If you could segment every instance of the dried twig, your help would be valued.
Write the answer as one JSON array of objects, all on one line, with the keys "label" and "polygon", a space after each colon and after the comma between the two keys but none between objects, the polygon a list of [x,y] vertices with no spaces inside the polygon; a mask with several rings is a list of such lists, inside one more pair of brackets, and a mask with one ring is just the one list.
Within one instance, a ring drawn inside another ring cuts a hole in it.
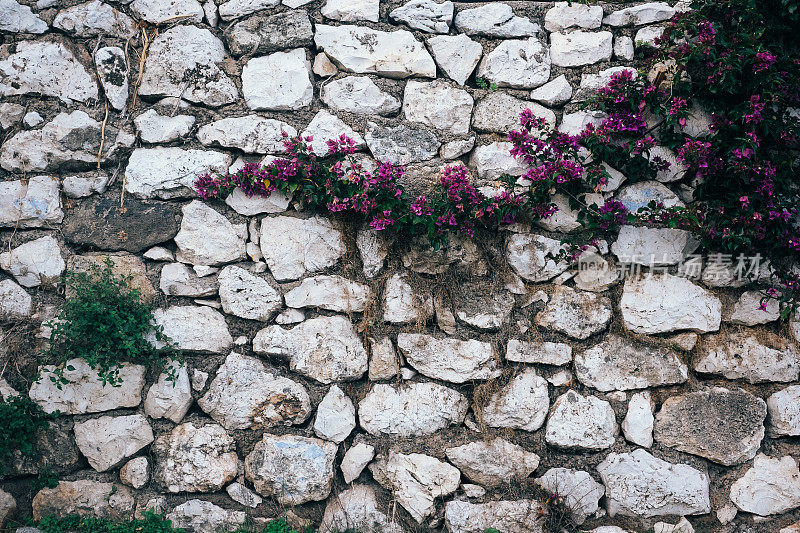
[{"label": "dried twig", "polygon": [[100,144],[97,157],[97,169],[99,170],[101,167],[102,154],[104,145],[105,137],[105,131],[107,123],[108,117],[108,101],[106,98],[105,103],[105,111],[104,118],[101,125],[101,137]]}]

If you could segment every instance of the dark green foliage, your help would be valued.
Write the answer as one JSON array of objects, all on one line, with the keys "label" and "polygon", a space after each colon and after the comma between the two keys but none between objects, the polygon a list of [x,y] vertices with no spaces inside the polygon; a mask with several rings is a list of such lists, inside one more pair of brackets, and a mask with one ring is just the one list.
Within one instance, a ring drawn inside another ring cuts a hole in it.
[{"label": "dark green foliage", "polygon": [[41,407],[26,396],[19,395],[11,397],[4,401],[0,401],[0,473],[2,473],[4,463],[10,459],[15,452],[19,451],[23,456],[33,457],[36,453],[36,436],[37,430],[48,428],[48,420],[55,418],[56,414],[46,414]]},{"label": "dark green foliage", "polygon": [[171,522],[162,516],[148,511],[143,519],[119,522],[99,518],[71,515],[61,518],[50,516],[41,520],[37,527],[46,533],[64,533],[68,532],[85,533],[185,533],[185,529],[172,527]]},{"label": "dark green foliage", "polygon": [[[112,263],[108,261],[104,267],[93,266],[91,272],[72,272],[66,275],[66,286],[70,294],[57,319],[51,323],[52,330],[50,354],[62,364],[73,358],[83,358],[97,372],[104,385],[119,386],[119,371],[123,362],[127,362],[165,370],[169,359],[177,355],[170,339],[165,336],[161,327],[154,327],[152,308],[141,300],[139,290],[129,288],[130,277],[116,277],[111,270]],[[147,335],[165,346],[157,349],[146,339]],[[63,369],[50,379],[56,381],[59,374],[63,381]]]},{"label": "dark green foliage", "polygon": [[36,482],[34,484],[34,490],[37,492],[44,488],[55,488],[59,482],[59,478],[57,473],[53,471],[49,465],[45,465],[39,474],[38,474]]}]

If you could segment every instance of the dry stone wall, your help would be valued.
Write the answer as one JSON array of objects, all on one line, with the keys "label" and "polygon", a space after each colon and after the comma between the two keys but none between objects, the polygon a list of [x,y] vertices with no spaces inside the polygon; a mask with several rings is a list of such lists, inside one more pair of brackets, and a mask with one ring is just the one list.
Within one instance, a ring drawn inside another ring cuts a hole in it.
[{"label": "dry stone wall", "polygon": [[[690,531],[797,531],[800,512],[799,324],[779,325],[776,305],[760,310],[759,285],[739,283],[735,263],[711,262],[691,276],[686,262],[698,244],[681,230],[624,227],[618,238],[586,250],[577,267],[560,260],[561,238],[582,228],[564,197],[553,198],[561,211],[539,225],[517,224],[498,233],[456,238],[436,252],[423,241],[397,241],[351,222],[304,211],[285,195],[251,199],[237,190],[223,202],[203,203],[192,192],[194,177],[280,156],[283,133],[313,135],[313,150],[325,153],[325,140],[345,132],[354,139],[365,167],[386,160],[406,166],[405,188],[424,192],[446,163],[466,163],[479,186],[490,186],[501,173],[522,174],[503,137],[526,107],[561,131],[575,133],[603,117],[579,105],[615,72],[631,67],[637,42],[654,40],[662,23],[687,5],[662,3],[438,2],[431,0],[90,0],[0,0],[0,219],[1,395],[25,392],[46,410],[63,413],[38,439],[39,459],[14,458],[0,481],[0,522],[79,512],[124,520],[152,508],[192,531],[217,532],[286,515],[294,526],[334,531],[544,532],[570,522],[595,533]],[[155,320],[185,353],[174,384],[136,364],[123,367],[121,387],[103,387],[85,361],[72,360],[61,389],[44,376],[55,370],[36,359],[63,298],[61,275],[110,258],[156,307]],[[634,210],[652,200],[674,205],[692,201],[692,190],[673,171],[633,185],[611,168],[614,179],[601,192]],[[36,475],[48,469],[61,477],[56,488],[34,489]],[[699,137],[708,132],[708,117],[698,110],[688,125]],[[624,264],[646,274],[619,277]]]}]

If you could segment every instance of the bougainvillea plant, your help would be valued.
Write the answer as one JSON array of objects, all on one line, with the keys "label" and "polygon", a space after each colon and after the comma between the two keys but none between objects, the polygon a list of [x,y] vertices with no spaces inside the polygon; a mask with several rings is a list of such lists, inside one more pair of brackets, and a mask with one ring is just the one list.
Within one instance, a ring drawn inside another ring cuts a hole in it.
[{"label": "bougainvillea plant", "polygon": [[[476,189],[462,165],[446,166],[430,195],[410,197],[398,183],[404,169],[384,162],[370,172],[354,161],[354,141],[344,136],[328,142],[328,154],[319,157],[310,150],[310,138],[285,139],[286,155],[265,166],[250,163],[234,174],[200,176],[195,185],[202,199],[223,198],[238,186],[248,195],[267,196],[277,189],[308,208],[361,215],[374,230],[427,236],[437,248],[454,231],[472,236],[477,228],[493,229],[516,221],[549,218],[557,209],[551,200],[556,191],[566,195],[590,236],[582,235],[583,242],[617,229],[622,224],[649,224],[689,230],[697,235],[707,253],[769,258],[774,287],[766,294],[784,301],[784,317],[795,309],[800,290],[796,263],[800,253],[797,170],[800,127],[800,55],[793,31],[800,20],[791,0],[697,0],[689,11],[676,14],[654,46],[645,49],[637,69],[620,69],[585,105],[601,113],[599,123],[588,125],[578,136],[549,130],[543,120],[527,110],[520,116],[521,128],[508,134],[513,156],[528,166],[521,177],[502,176],[491,187]],[[677,186],[690,201],[689,206],[665,206],[654,202],[632,214],[609,193],[611,180],[621,172],[629,183],[654,179]]]}]

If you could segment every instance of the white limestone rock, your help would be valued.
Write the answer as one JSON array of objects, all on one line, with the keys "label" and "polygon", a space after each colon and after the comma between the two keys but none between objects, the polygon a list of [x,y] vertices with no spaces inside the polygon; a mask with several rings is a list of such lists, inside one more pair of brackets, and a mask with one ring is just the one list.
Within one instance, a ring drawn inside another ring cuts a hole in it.
[{"label": "white limestone rock", "polygon": [[677,352],[664,346],[655,346],[627,339],[611,333],[607,338],[598,344],[584,351],[578,352],[575,357],[575,369],[578,379],[586,385],[604,392],[618,390],[622,391],[683,383],[688,379],[688,368],[679,358]]},{"label": "white limestone rock", "polygon": [[796,381],[800,375],[800,353],[796,344],[787,339],[766,331],[762,332],[758,335],[742,331],[733,331],[728,333],[705,337],[700,350],[700,354],[695,365],[695,371],[721,375],[728,379],[744,379],[751,383],[778,382],[787,382]]},{"label": "white limestone rock", "polygon": [[617,27],[631,25],[637,26],[667,20],[673,17],[677,13],[675,9],[665,2],[651,2],[615,11],[605,17],[602,22],[607,25]]},{"label": "white limestone rock", "polygon": [[62,10],[58,13],[53,21],[53,26],[77,37],[93,37],[104,35],[118,37],[123,39],[135,37],[137,33],[136,23],[132,18],[108,4],[97,0],[91,1]]},{"label": "white limestone rock", "polygon": [[219,5],[218,9],[219,15],[224,21],[234,20],[267,8],[275,6],[279,4],[281,0],[227,0]]},{"label": "white limestone rock", "polygon": [[504,174],[508,174],[514,176],[519,176],[525,173],[526,169],[525,165],[509,154],[513,146],[510,142],[504,141],[495,141],[489,144],[479,146],[475,148],[469,160],[469,166],[475,169],[477,174],[478,178],[490,180],[494,179]]},{"label": "white limestone rock", "polygon": [[562,121],[558,128],[559,132],[575,136],[579,135],[585,130],[587,125],[591,124],[596,127],[601,125],[608,115],[602,111],[590,110],[584,110],[573,113],[565,113],[562,117]]},{"label": "white limestone rock", "polygon": [[314,307],[339,312],[363,312],[367,303],[375,296],[368,285],[362,284],[337,275],[324,275],[306,278],[299,285],[285,294],[286,306],[294,308]]},{"label": "white limestone rock", "polygon": [[374,278],[382,271],[392,242],[381,232],[376,231],[366,225],[358,229],[356,237],[356,244],[362,261],[363,271],[366,278]]},{"label": "white limestone rock", "polygon": [[351,399],[336,385],[332,385],[317,407],[317,412],[313,427],[315,434],[320,438],[337,443],[344,441],[356,427],[355,408]]},{"label": "white limestone rock", "polygon": [[169,116],[161,115],[154,109],[149,109],[136,117],[134,121],[140,139],[146,143],[167,143],[178,139],[187,136],[195,122],[195,117],[190,115],[183,115]]},{"label": "white limestone rock", "polygon": [[569,390],[554,402],[546,428],[545,438],[547,443],[552,446],[569,449],[574,448],[590,450],[600,450],[610,448],[614,443],[619,430],[612,407],[608,402],[592,396],[582,396],[573,390]]},{"label": "white limestone rock", "polygon": [[509,320],[515,303],[513,295],[504,289],[496,290],[487,290],[485,283],[477,282],[467,282],[456,288],[452,294],[455,316],[460,322],[478,329],[490,331],[501,329]]},{"label": "white limestone rock", "polygon": [[499,376],[500,372],[497,368],[497,357],[491,344],[475,340],[464,341],[452,338],[437,339],[433,336],[409,333],[399,333],[397,340],[398,348],[402,351],[408,364],[425,376],[454,383],[463,383],[469,381],[490,379]]},{"label": "white limestone rock", "polygon": [[327,140],[338,140],[341,135],[345,135],[354,141],[354,149],[361,150],[365,148],[366,144],[362,136],[343,121],[335,115],[324,109],[320,109],[316,114],[301,135],[304,137],[311,137],[313,140],[309,143],[311,151],[319,156],[326,156],[329,150]]},{"label": "white limestone rock", "polygon": [[188,411],[193,401],[189,376],[186,366],[174,361],[169,364],[167,371],[174,373],[174,379],[170,380],[167,372],[162,372],[156,382],[149,389],[144,402],[145,413],[153,419],[166,418],[177,424],[181,421]]},{"label": "white limestone rock", "polygon": [[405,23],[411,28],[431,33],[447,34],[453,19],[454,9],[454,5],[452,1],[437,2],[433,0],[411,0],[403,5],[394,9],[389,14],[392,19],[398,22]]},{"label": "white limestone rock", "polygon": [[145,367],[138,365],[123,364],[118,373],[120,387],[104,386],[96,370],[92,370],[88,363],[81,359],[73,359],[66,362],[63,372],[63,376],[67,382],[58,387],[57,381],[51,380],[57,367],[50,365],[39,367],[40,379],[32,384],[29,393],[30,398],[41,406],[46,413],[58,411],[63,415],[69,415],[101,412],[115,409],[136,407],[140,404],[144,382]]},{"label": "white limestone rock", "polygon": [[104,416],[87,420],[83,422],[76,422],[74,427],[75,441],[82,454],[86,457],[91,467],[97,471],[104,472],[119,465],[129,457],[154,441],[153,431],[145,416],[138,414],[125,416]]},{"label": "white limestone rock", "polygon": [[538,342],[524,341],[513,339],[509,339],[506,351],[506,360],[517,362],[543,364],[560,366],[569,364],[572,360],[572,348],[569,344],[557,342],[542,341]]},{"label": "white limestone rock", "polygon": [[464,421],[469,402],[465,396],[454,390],[436,383],[423,382],[409,384],[398,387],[385,384],[375,384],[358,406],[358,416],[361,427],[373,436],[397,436],[402,437],[430,435],[451,425],[460,424]]},{"label": "white limestone rock", "polygon": [[544,424],[549,408],[549,397],[547,383],[533,368],[527,368],[512,379],[509,383],[493,394],[489,401],[483,408],[482,415],[483,421],[487,426],[504,428],[521,429],[527,431],[536,431]]},{"label": "white limestone rock", "polygon": [[25,243],[6,252],[0,253],[0,268],[12,274],[16,280],[21,286],[29,288],[43,285],[51,285],[58,281],[66,266],[61,254],[61,250],[57,240],[48,235]]},{"label": "white limestone rock", "polygon": [[[556,207],[556,211],[546,218],[536,220],[535,225],[551,232],[562,233],[571,233],[580,229],[582,225],[578,220],[580,213],[578,209],[570,206],[570,199],[566,194],[560,193],[556,193],[550,197],[550,203]],[[555,125],[554,119],[551,125]]]},{"label": "white limestone rock", "polygon": [[517,89],[531,89],[541,86],[549,80],[551,65],[551,50],[535,36],[525,40],[504,40],[483,58],[478,68],[477,76],[497,84],[498,87],[509,87]]},{"label": "white limestone rock", "polygon": [[281,505],[298,505],[312,501],[320,501],[326,499],[331,491],[334,474],[334,461],[338,446],[334,443],[312,438],[291,435],[277,436],[266,433],[245,458],[244,465],[246,477],[252,482],[255,489],[261,495],[274,497]]},{"label": "white limestone rock", "polygon": [[470,118],[473,108],[473,99],[467,91],[453,87],[447,82],[443,80],[437,80],[430,82],[422,82],[411,80],[406,83],[403,104],[403,112],[407,121],[422,123],[433,128],[449,131],[453,134],[465,134],[469,132]]},{"label": "white limestone rock", "polygon": [[0,317],[14,319],[30,317],[33,313],[33,305],[31,296],[25,290],[10,279],[0,281]]},{"label": "white limestone rock", "polygon": [[261,225],[260,244],[262,253],[270,271],[277,281],[285,281],[297,279],[308,273],[319,271],[336,264],[346,251],[342,233],[326,218],[315,216],[307,219],[285,216],[277,216],[264,220]]},{"label": "white limestone rock", "polygon": [[538,24],[531,22],[528,18],[515,16],[512,8],[508,4],[500,3],[493,3],[474,8],[460,10],[455,17],[455,27],[460,32],[469,35],[480,35],[490,37],[521,37],[534,36],[542,30]]},{"label": "white limestone rock", "polygon": [[639,29],[636,33],[634,39],[637,47],[641,47],[643,45],[648,45],[652,47],[658,47],[656,44],[657,39],[661,38],[664,32],[664,26],[647,26]]},{"label": "white limestone rock", "polygon": [[466,501],[456,500],[448,501],[445,505],[445,522],[449,531],[453,533],[482,533],[489,529],[496,529],[505,533],[535,533],[544,531],[543,506],[536,500],[510,500],[491,501],[484,503],[471,503]]},{"label": "white limestone rock", "polygon": [[619,515],[646,518],[658,516],[706,514],[711,510],[709,496],[709,478],[707,474],[684,464],[673,464],[654,457],[643,449],[637,449],[630,453],[611,453],[597,468],[606,489],[606,505],[609,516]]},{"label": "white limestone rock", "polygon": [[400,101],[390,94],[381,90],[371,78],[364,76],[348,76],[341,78],[335,79],[322,86],[320,93],[320,97],[325,104],[335,110],[359,114],[374,115],[392,115],[400,109]]},{"label": "white limestone rock", "polygon": [[311,413],[311,404],[309,396],[304,386],[269,369],[258,359],[232,352],[226,358],[209,387],[205,395],[197,401],[201,409],[228,430],[235,430],[253,428],[266,428],[278,425],[294,425],[303,423]]},{"label": "white limestone rock", "polygon": [[231,531],[239,529],[245,522],[246,518],[245,512],[224,509],[208,501],[196,499],[191,499],[173,508],[171,512],[167,513],[165,518],[171,521],[173,527],[186,529],[198,533],[217,533],[221,531]]},{"label": "white limestone rock", "polygon": [[365,467],[371,462],[375,455],[375,448],[372,446],[363,442],[359,442],[348,449],[343,458],[340,466],[345,482],[349,484],[360,476]]},{"label": "white limestone rock", "polygon": [[800,385],[793,385],[773,393],[767,400],[767,404],[770,424],[769,428],[771,435],[779,435],[796,436],[800,435]]},{"label": "white limestone rock", "polygon": [[411,163],[430,160],[436,156],[441,145],[435,134],[427,128],[421,127],[409,126],[405,123],[400,123],[397,127],[382,126],[374,122],[368,121],[365,138],[370,151],[376,160],[387,161],[395,165],[407,165]]},{"label": "white limestone rock", "polygon": [[253,274],[238,266],[227,266],[218,274],[220,301],[225,312],[242,318],[264,322],[268,321],[281,307],[282,303],[281,294],[264,279]]},{"label": "white limestone rock", "polygon": [[575,98],[576,101],[584,101],[593,96],[596,92],[610,83],[613,76],[626,72],[629,73],[634,81],[638,75],[638,71],[632,67],[622,66],[617,66],[604,69],[596,73],[582,73],[580,85]]},{"label": "white limestone rock", "polygon": [[626,61],[631,61],[634,57],[634,43],[632,38],[627,36],[617,36],[614,38],[613,49],[614,58]]},{"label": "white limestone rock", "polygon": [[612,244],[611,249],[621,263],[631,263],[649,266],[659,266],[672,265],[681,262],[698,248],[699,242],[689,231],[670,228],[652,228],[627,225],[623,225],[620,229],[617,240]]},{"label": "white limestone rock", "polygon": [[327,0],[321,9],[321,13],[325,18],[346,22],[353,22],[363,20],[374,22],[378,22],[379,12],[379,0]]},{"label": "white limestone rock", "polygon": [[524,110],[529,109],[533,112],[533,116],[543,118],[547,128],[551,130],[555,128],[556,117],[554,112],[536,103],[518,99],[503,92],[493,92],[480,99],[476,105],[472,123],[474,129],[478,131],[493,132],[505,134],[512,130],[520,130],[520,115]]},{"label": "white limestone rock", "polygon": [[603,15],[603,11],[602,6],[596,5],[574,4],[566,2],[556,2],[546,13],[544,19],[545,25],[545,29],[550,32],[561,32],[569,28],[596,29],[601,26]]},{"label": "white limestone rock", "polygon": [[640,209],[646,207],[651,202],[661,203],[666,207],[684,207],[684,203],[679,199],[677,195],[664,185],[655,181],[641,181],[622,188],[613,197],[623,204],[627,210],[634,213]]},{"label": "white limestone rock", "polygon": [[390,379],[397,375],[399,369],[398,358],[395,352],[392,341],[387,337],[383,337],[379,339],[370,338],[371,355],[369,365],[368,377],[370,381],[385,379]]},{"label": "white limestone rock", "polygon": [[233,224],[224,216],[201,201],[195,200],[182,208],[183,216],[180,230],[174,239],[178,249],[180,260],[196,265],[212,266],[236,261],[245,258],[245,245],[247,237],[247,229],[245,224]]},{"label": "white limestone rock", "polygon": [[290,111],[297,110],[311,104],[313,97],[313,87],[311,79],[311,63],[307,60],[305,48],[299,48],[284,52],[276,52],[270,55],[252,58],[244,66],[242,70],[242,82],[244,98],[249,108],[255,110],[267,110]]},{"label": "white limestone rock", "polygon": [[338,494],[328,502],[320,525],[317,531],[321,533],[335,533],[343,531],[354,531],[380,533],[402,533],[403,529],[395,520],[379,509],[377,499],[373,488],[367,485],[354,485],[354,486]]},{"label": "white limestone rock", "polygon": [[100,47],[95,53],[94,58],[99,80],[106,96],[113,109],[120,111],[127,106],[129,84],[128,81],[128,68],[124,50],[116,46]]},{"label": "white limestone rock", "polygon": [[0,104],[0,128],[7,130],[20,122],[26,113],[26,109],[24,106],[14,103],[4,102]]},{"label": "white limestone rock", "polygon": [[223,353],[232,346],[233,341],[222,314],[215,310],[205,306],[172,306],[164,309],[155,309],[154,314],[155,323],[163,327],[164,334],[168,337],[182,350],[216,353]]},{"label": "white limestone rock", "polygon": [[390,32],[378,31],[367,27],[350,25],[334,26],[316,24],[314,40],[317,48],[325,52],[338,67],[348,72],[361,73],[374,73],[388,77],[402,79],[410,76],[435,77],[436,68],[433,59],[422,44],[414,38],[413,34],[405,30]]},{"label": "white limestone rock", "polygon": [[573,89],[571,85],[567,80],[565,75],[563,74],[530,92],[530,98],[548,106],[557,107],[563,105],[571,99],[573,94]]},{"label": "white limestone rock", "polygon": [[508,236],[506,244],[506,257],[510,267],[521,277],[531,282],[538,283],[550,280],[567,269],[569,264],[565,261],[555,261],[563,246],[559,241],[535,234],[514,233]]},{"label": "white limestone rock", "polygon": [[231,499],[244,506],[252,508],[256,508],[263,502],[262,498],[249,489],[244,485],[238,482],[234,482],[227,486],[226,489],[227,494],[231,497]]},{"label": "white limestone rock", "polygon": [[768,516],[783,513],[800,506],[800,474],[796,460],[791,455],[778,458],[769,457],[760,453],[755,457],[752,468],[747,471],[744,476],[733,483],[730,494],[731,501],[742,511],[752,513],[759,516]]},{"label": "white limestone rock", "polygon": [[133,495],[127,487],[113,483],[100,482],[86,479],[73,481],[60,480],[55,488],[42,488],[33,499],[32,506],[33,520],[37,522],[48,516],[62,518],[71,514],[91,512],[92,516],[115,521],[122,521],[128,518],[134,509],[135,500]]},{"label": "white limestone rock", "polygon": [[[277,12],[271,11],[261,13],[230,25],[223,31],[223,36],[233,56],[242,56],[251,57],[290,48],[306,47],[311,45],[313,40],[313,29],[308,14],[305,10],[294,10]],[[247,2],[250,6],[255,6],[255,2]],[[314,64],[320,62],[319,55]]]},{"label": "white limestone rock", "polygon": [[685,278],[666,274],[659,275],[632,277],[626,280],[620,302],[620,308],[623,320],[627,328],[637,333],[651,334],[682,330],[690,330],[699,333],[705,333],[718,330],[721,322],[721,302],[716,296]]},{"label": "white limestone rock", "polygon": [[[746,291],[740,296],[726,320],[736,324],[751,326],[772,322],[780,319],[780,304],[778,300],[758,291]],[[762,298],[764,305],[762,309]]]},{"label": "white limestone rock", "polygon": [[469,479],[489,489],[514,482],[524,482],[538,467],[540,460],[539,456],[526,450],[520,446],[498,437],[491,441],[476,441],[457,447],[445,448],[447,459],[460,470]]},{"label": "white limestone rock", "polygon": [[620,277],[620,273],[617,269],[614,261],[609,261],[592,249],[587,249],[578,256],[578,270],[574,279],[576,288],[582,290],[594,292],[602,292],[607,290],[611,287],[616,284]]},{"label": "white limestone rock", "polygon": [[204,14],[202,7],[196,0],[134,0],[130,5],[131,10],[140,18],[153,24],[160,24],[169,20],[175,19],[179,19],[183,22],[201,22]]},{"label": "white limestone rock", "polygon": [[535,321],[538,326],[561,332],[570,337],[583,340],[604,330],[610,321],[612,316],[611,301],[607,297],[584,291],[580,291],[564,286],[556,286],[551,294],[550,299],[536,316]]},{"label": "white limestone rock", "polygon": [[15,51],[0,61],[0,96],[5,97],[35,93],[44,96],[54,96],[66,104],[76,101],[85,103],[98,98],[98,88],[94,77],[86,66],[88,57],[77,58],[62,39],[21,42],[15,43]]},{"label": "white limestone rock", "polygon": [[594,480],[588,472],[563,468],[551,468],[535,481],[550,494],[555,494],[562,498],[564,504],[569,510],[574,522],[579,525],[584,523],[586,519],[592,516],[597,512],[599,507],[598,503],[605,493],[605,487]]},{"label": "white limestone rock", "polygon": [[[275,190],[267,197],[265,197],[255,194],[250,198],[237,186],[225,200],[226,204],[240,214],[246,216],[252,216],[264,213],[280,213],[286,211],[291,200],[285,193]],[[258,247],[257,243],[248,243],[248,247],[251,245]],[[253,255],[248,252],[248,255]]]},{"label": "white limestone rock", "polygon": [[637,445],[649,448],[653,445],[653,432],[655,419],[653,415],[653,402],[649,391],[642,391],[632,395],[625,418],[621,426],[625,439]]},{"label": "white limestone rock", "polygon": [[576,30],[566,34],[556,33],[550,33],[550,52],[552,64],[561,67],[574,67],[593,64],[598,62],[611,60],[613,35],[610,31],[588,32]]},{"label": "white limestone rock", "polygon": [[139,456],[129,460],[120,470],[120,481],[125,484],[135,489],[140,489],[148,483],[150,476],[150,472],[149,463],[146,457]]},{"label": "white limestone rock", "polygon": [[359,379],[368,369],[368,355],[351,321],[346,316],[336,315],[328,317],[320,317],[307,320],[289,330],[284,329],[279,326],[268,326],[257,333],[253,342],[253,349],[256,354],[278,355],[288,357],[291,370],[326,384],[338,381]]},{"label": "white limestone rock", "polygon": [[0,0],[0,31],[14,33],[27,33],[40,34],[48,31],[48,25],[37,15],[33,13],[30,7],[20,4],[15,0]]},{"label": "white limestone rock", "polygon": [[291,137],[297,136],[297,130],[287,123],[278,120],[263,118],[257,115],[252,114],[242,117],[234,117],[224,118],[202,126],[197,133],[198,140],[205,146],[219,146],[239,149],[246,153],[253,153],[262,154],[283,152],[284,133]]},{"label": "white limestone rock", "polygon": [[198,176],[207,173],[226,173],[232,162],[232,156],[226,153],[174,147],[155,147],[153,148],[136,148],[130,156],[125,172],[126,191],[140,198],[156,198],[169,199],[194,196],[194,183]]},{"label": "white limestone rock", "polygon": [[61,223],[64,216],[59,191],[59,183],[57,178],[50,176],[33,176],[26,183],[20,180],[0,182],[0,227],[30,228],[48,226]]},{"label": "white limestone rock", "polygon": [[384,305],[383,309],[384,321],[396,324],[404,324],[424,321],[433,316],[434,311],[433,300],[429,293],[420,294],[410,283],[408,276],[403,273],[396,273],[387,279],[384,294]]},{"label": "white limestone rock", "polygon": [[463,34],[456,35],[443,35],[430,38],[427,43],[430,48],[436,63],[446,76],[462,86],[472,73],[480,60],[483,52],[482,45]]},{"label": "white limestone rock", "polygon": [[161,270],[159,286],[162,292],[168,295],[176,296],[199,297],[214,296],[218,291],[218,286],[215,278],[200,278],[195,273],[182,263],[170,263],[165,265]]},{"label": "white limestone rock", "polygon": [[66,176],[62,178],[62,186],[64,194],[70,198],[81,198],[91,196],[92,194],[105,192],[109,181],[109,177],[105,172],[99,171],[78,175]]}]

